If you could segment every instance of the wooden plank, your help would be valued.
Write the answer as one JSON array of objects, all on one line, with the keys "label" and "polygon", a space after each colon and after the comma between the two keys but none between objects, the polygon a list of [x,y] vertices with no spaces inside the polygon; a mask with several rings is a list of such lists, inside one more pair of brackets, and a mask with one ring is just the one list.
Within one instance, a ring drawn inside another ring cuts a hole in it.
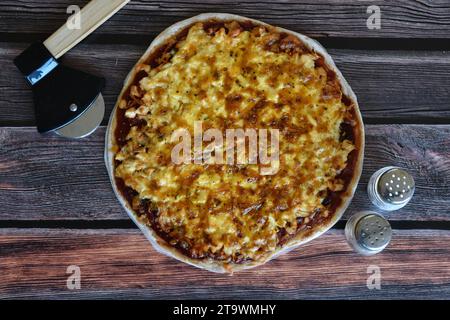
[{"label": "wooden plank", "polygon": [[[0,128],[0,220],[96,220],[127,219],[126,215],[119,205],[113,194],[107,175],[103,160],[105,127],[102,127],[90,137],[80,140],[68,140],[52,135],[40,135],[32,128]],[[450,221],[450,183],[450,125],[366,125],[366,148],[363,174],[355,197],[347,212],[346,217],[359,210],[373,208],[367,197],[365,189],[370,175],[382,166],[397,165],[405,168],[411,172],[415,178],[417,187],[413,200],[404,208],[386,215],[392,220],[431,221]]]},{"label": "wooden plank", "polygon": [[[325,37],[408,38],[450,38],[450,6],[447,0],[429,1],[398,0],[394,1],[381,0],[367,1],[337,0],[267,1],[246,0],[237,2],[233,0],[177,1],[163,0],[161,1],[133,1],[101,28],[96,34],[132,36],[138,35],[153,36],[166,27],[178,21],[203,12],[223,12],[239,14],[315,36]],[[66,8],[74,4],[83,6],[88,0],[45,0],[20,2],[7,0],[0,3],[0,33],[11,34],[21,33],[27,35],[39,33],[49,34],[58,28],[67,19]],[[367,8],[372,5],[378,5],[381,10],[381,29],[369,30],[366,24],[368,17]]]},{"label": "wooden plank", "polygon": [[429,122],[450,124],[450,93],[443,84],[450,83],[450,52],[386,51],[371,50],[367,51],[351,50],[330,50],[331,55],[357,95],[364,120],[371,123],[422,123]]},{"label": "wooden plank", "polygon": [[[240,299],[251,298],[320,299],[329,298],[340,299],[351,298],[358,299],[377,298],[388,299],[403,298],[450,299],[450,246],[450,231],[434,230],[395,230],[390,245],[380,254],[370,257],[363,257],[353,252],[347,244],[342,230],[332,230],[309,243],[258,268],[238,273],[232,276],[212,273],[189,266],[156,252],[138,230],[94,230],[0,229],[0,298],[66,298],[143,298],[162,299],[177,298]],[[81,273],[81,290],[68,290],[65,284],[69,275],[65,272],[70,265],[79,266]],[[369,266],[379,266],[381,274],[381,290],[370,290],[366,287]]]},{"label": "wooden plank", "polygon": [[[330,53],[358,96],[365,121],[371,123],[450,123],[450,92],[443,84],[450,83],[450,52],[378,51],[343,50],[333,49]],[[131,68],[145,50],[145,46],[125,45],[81,45],[67,55],[64,61],[71,66],[90,73],[104,76],[107,80],[104,96],[108,113],[112,109],[118,94],[121,90],[123,81]],[[31,91],[21,74],[12,63],[13,58],[25,48],[24,44],[0,43],[0,62],[3,67],[0,83],[0,125],[5,126],[12,125],[16,126],[33,125],[34,115]]]}]

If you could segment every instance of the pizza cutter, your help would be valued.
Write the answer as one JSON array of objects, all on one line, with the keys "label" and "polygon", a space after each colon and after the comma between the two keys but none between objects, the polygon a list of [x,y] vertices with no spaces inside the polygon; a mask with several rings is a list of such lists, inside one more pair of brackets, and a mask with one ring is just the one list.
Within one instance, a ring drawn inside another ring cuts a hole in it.
[{"label": "pizza cutter", "polygon": [[32,88],[37,128],[39,133],[54,132],[67,138],[81,138],[93,133],[103,120],[105,109],[104,101],[101,92],[105,82],[104,78],[98,77],[60,64],[58,59],[96,29],[130,1],[128,0],[92,0],[77,14],[80,22],[79,28],[71,29],[66,23],[42,43],[35,43],[15,58],[14,63],[22,73]]}]

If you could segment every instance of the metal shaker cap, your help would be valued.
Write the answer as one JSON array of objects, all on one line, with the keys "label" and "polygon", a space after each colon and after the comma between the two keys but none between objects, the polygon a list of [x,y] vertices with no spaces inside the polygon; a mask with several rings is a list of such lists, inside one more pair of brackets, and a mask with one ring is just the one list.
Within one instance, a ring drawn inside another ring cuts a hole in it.
[{"label": "metal shaker cap", "polygon": [[355,229],[355,238],[358,243],[363,246],[369,250],[376,251],[378,252],[385,248],[390,241],[392,234],[392,230],[390,225],[388,221],[379,215],[374,214],[370,214],[361,218],[357,223]]},{"label": "metal shaker cap", "polygon": [[390,224],[383,216],[371,211],[362,211],[352,216],[348,221],[345,228],[345,234],[348,241],[352,248],[357,252],[363,255],[369,256],[381,252],[389,243],[392,236],[392,230]]},{"label": "metal shaker cap", "polygon": [[406,205],[409,202],[413,195],[415,190],[415,183],[413,177],[404,169],[396,167],[385,167],[374,173],[369,182],[368,189],[368,195],[373,204],[374,204],[381,209],[390,211],[399,209]]}]

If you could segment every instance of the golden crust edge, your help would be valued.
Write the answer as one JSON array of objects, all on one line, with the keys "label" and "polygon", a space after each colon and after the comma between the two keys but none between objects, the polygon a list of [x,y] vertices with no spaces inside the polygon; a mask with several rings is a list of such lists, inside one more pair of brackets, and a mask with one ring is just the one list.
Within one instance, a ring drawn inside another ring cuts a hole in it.
[{"label": "golden crust edge", "polygon": [[[335,64],[331,57],[317,41],[302,34],[278,27],[272,26],[261,21],[233,14],[219,13],[204,13],[176,23],[166,29],[156,37],[125,79],[123,88],[118,98],[110,117],[106,133],[105,146],[105,161],[108,173],[115,195],[129,216],[139,228],[157,251],[187,264],[216,273],[231,273],[262,265],[274,258],[316,238],[326,232],[340,219],[350,203],[355,191],[361,175],[363,162],[365,141],[364,126],[357,99],[355,94]],[[344,93],[351,100],[354,105],[358,131],[355,141],[358,152],[352,178],[344,195],[340,197],[341,201],[332,218],[325,223],[320,225],[305,236],[303,232],[298,233],[292,238],[288,240],[284,247],[276,250],[271,254],[267,256],[263,260],[240,264],[231,264],[211,259],[194,259],[186,256],[170,245],[153,230],[140,221],[135,213],[116,186],[114,174],[114,154],[113,149],[117,145],[115,140],[116,116],[117,107],[124,94],[136,75],[138,66],[146,61],[154,51],[172,37],[187,27],[195,23],[209,20],[227,21],[234,20],[239,22],[250,21],[260,25],[268,26],[278,31],[294,35],[298,38],[311,50],[321,55],[329,68],[335,72]]]}]

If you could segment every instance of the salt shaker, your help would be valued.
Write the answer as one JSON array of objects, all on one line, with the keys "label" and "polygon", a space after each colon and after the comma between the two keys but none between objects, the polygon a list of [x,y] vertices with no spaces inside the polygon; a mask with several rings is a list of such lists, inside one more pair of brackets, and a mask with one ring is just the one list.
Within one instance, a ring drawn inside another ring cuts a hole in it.
[{"label": "salt shaker", "polygon": [[392,235],[392,230],[390,224],[383,216],[371,211],[362,211],[352,216],[348,221],[345,228],[345,233],[347,240],[354,250],[362,255],[369,256],[381,252],[390,242]]},{"label": "salt shaker", "polygon": [[415,190],[415,183],[413,177],[408,172],[401,168],[397,167],[389,166],[376,171],[372,176],[369,181],[367,190],[369,198],[374,205],[383,210],[390,211],[397,210],[405,206],[409,202],[413,195]]}]

